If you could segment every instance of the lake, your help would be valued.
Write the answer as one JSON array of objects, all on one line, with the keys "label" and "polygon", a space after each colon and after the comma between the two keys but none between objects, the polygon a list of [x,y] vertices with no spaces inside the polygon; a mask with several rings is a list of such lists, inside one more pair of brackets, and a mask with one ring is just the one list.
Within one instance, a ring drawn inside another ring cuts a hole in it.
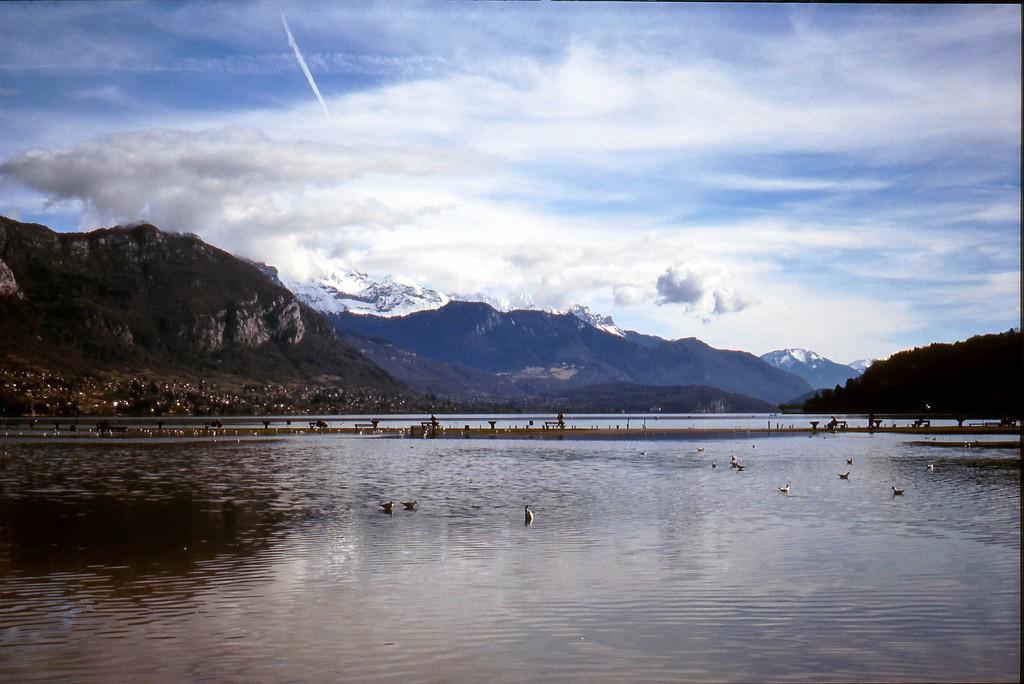
[{"label": "lake", "polygon": [[[0,441],[0,681],[454,682],[611,681],[1014,681],[1020,679],[1020,452],[1014,449],[939,448],[910,444],[907,434],[829,434],[672,441],[427,440],[309,434],[272,441]],[[414,498],[419,510],[382,513],[379,502]],[[524,525],[524,503],[537,513],[533,525]],[[741,473],[728,466],[731,454],[747,466]]]}]

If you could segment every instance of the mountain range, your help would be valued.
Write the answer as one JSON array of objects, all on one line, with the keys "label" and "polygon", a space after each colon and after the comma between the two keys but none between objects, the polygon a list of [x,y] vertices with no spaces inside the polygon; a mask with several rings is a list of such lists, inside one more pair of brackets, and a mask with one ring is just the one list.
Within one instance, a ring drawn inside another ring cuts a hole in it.
[{"label": "mountain range", "polygon": [[104,376],[138,373],[159,377],[215,379],[226,384],[315,382],[322,385],[441,396],[456,401],[550,403],[567,406],[611,406],[615,386],[624,405],[689,407],[678,410],[757,410],[755,406],[775,405],[814,390],[824,369],[856,376],[856,372],[803,350],[786,350],[760,358],[745,352],[716,349],[695,338],[670,340],[621,329],[609,318],[580,305],[557,311],[496,307],[481,301],[463,301],[397,276],[375,281],[362,272],[326,268],[306,283],[283,279],[273,266],[239,259],[193,236],[166,233],[149,224],[101,229],[85,233],[57,233],[44,226],[0,218],[0,358],[6,368],[33,368]]},{"label": "mountain range", "polygon": [[[316,277],[303,281],[290,280],[285,283],[303,302],[340,322],[346,319],[342,314],[369,315],[386,318],[402,317],[412,313],[437,310],[454,301],[485,303],[500,313],[509,313],[515,310],[508,302],[481,294],[465,296],[444,294],[403,277],[387,276],[376,282],[363,273],[324,265]],[[529,388],[525,378],[492,377],[486,374],[494,369],[480,367],[474,360],[456,356],[443,358],[386,338],[377,341],[361,340],[354,328],[363,329],[364,324],[342,325],[338,327],[341,334],[358,336],[349,339],[365,353],[408,383],[431,391],[452,392],[468,392],[477,396],[519,396],[532,394],[540,390],[537,368],[530,365]],[[770,365],[803,378],[812,389],[831,388],[859,375],[870,361],[862,361],[859,368],[836,363],[812,351],[797,348],[768,352],[759,358]],[[623,330],[608,316],[595,313],[582,304],[562,309],[546,310],[549,314],[570,314],[592,327],[641,344],[657,346],[668,341]],[[562,367],[565,359],[542,359],[549,366]],[[567,370],[563,368],[558,374],[565,387],[576,383],[565,382]],[[612,375],[600,376],[600,380],[622,380]],[[386,349],[379,347],[381,340],[389,343]],[[484,376],[474,375],[475,371],[486,371]],[[531,306],[519,310],[538,310]]]},{"label": "mountain range", "polygon": [[[421,390],[441,392],[448,388],[433,384],[440,374],[448,384],[463,378],[477,391],[493,397],[536,396],[592,385],[623,383],[651,386],[704,385],[778,404],[813,389],[803,378],[775,368],[750,353],[715,349],[695,338],[668,340],[629,331],[616,334],[591,325],[573,314],[526,310],[502,312],[485,303],[452,301],[439,308],[391,318],[339,312],[328,316],[337,331],[395,377]],[[417,375],[429,367],[429,375]]]}]

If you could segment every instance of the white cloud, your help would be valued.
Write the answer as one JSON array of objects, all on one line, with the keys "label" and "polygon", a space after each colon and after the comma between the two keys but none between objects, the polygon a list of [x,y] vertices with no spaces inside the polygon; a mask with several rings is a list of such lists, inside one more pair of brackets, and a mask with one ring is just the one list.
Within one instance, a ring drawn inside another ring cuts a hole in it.
[{"label": "white cloud", "polygon": [[695,313],[706,319],[713,315],[719,315],[743,310],[752,303],[750,299],[739,295],[729,283],[730,278],[727,272],[704,261],[685,264],[678,264],[671,266],[657,279],[656,286],[658,296],[657,305],[677,304],[683,306],[684,310]]}]

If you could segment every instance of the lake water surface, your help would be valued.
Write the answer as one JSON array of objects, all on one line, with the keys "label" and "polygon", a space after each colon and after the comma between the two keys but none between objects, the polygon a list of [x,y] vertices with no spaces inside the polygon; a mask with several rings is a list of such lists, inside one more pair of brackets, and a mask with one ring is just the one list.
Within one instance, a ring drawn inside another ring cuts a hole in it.
[{"label": "lake water surface", "polygon": [[[1012,681],[1020,679],[1020,451],[913,446],[906,435],[841,434],[674,441],[422,440],[308,434],[275,441],[44,443],[0,442],[0,681],[302,682],[345,681]],[[380,500],[419,499],[418,511],[380,512]],[[537,512],[533,525],[524,525],[523,504]],[[748,466],[742,473],[728,467],[732,454]]]}]

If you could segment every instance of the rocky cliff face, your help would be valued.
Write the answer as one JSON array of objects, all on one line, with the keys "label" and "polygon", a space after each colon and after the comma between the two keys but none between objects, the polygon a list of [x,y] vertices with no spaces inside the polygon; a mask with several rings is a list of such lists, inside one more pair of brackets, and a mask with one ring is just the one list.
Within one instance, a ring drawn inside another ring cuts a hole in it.
[{"label": "rocky cliff face", "polygon": [[331,326],[322,316],[300,303],[291,292],[266,277],[258,268],[201,241],[198,237],[165,233],[149,224],[98,230],[86,233],[57,233],[41,225],[19,223],[0,216],[0,352],[0,357],[13,355],[50,366],[66,362],[79,366],[204,369],[240,373],[253,378],[280,379],[326,375],[364,381],[361,385],[396,385],[386,374],[345,343],[338,341]]},{"label": "rocky cliff face", "polygon": [[13,273],[7,265],[0,259],[0,297],[13,297],[22,298],[23,296],[18,285]]},{"label": "rocky cliff face", "polygon": [[196,314],[191,325],[179,331],[179,335],[189,340],[200,350],[206,352],[217,352],[233,344],[249,348],[260,347],[273,339],[289,344],[296,344],[302,341],[305,334],[305,325],[298,302],[284,297],[278,297],[267,303],[260,302],[258,296],[251,301],[210,313]]}]

